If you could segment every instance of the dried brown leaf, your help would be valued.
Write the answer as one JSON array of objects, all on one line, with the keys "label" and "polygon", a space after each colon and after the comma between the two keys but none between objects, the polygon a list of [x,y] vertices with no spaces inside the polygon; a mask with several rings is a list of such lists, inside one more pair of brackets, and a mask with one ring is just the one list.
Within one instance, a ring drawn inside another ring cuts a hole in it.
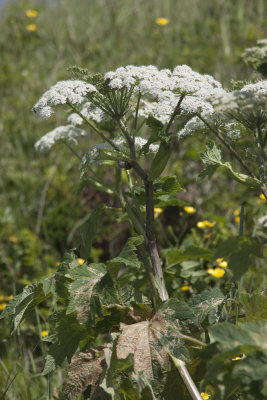
[{"label": "dried brown leaf", "polygon": [[88,350],[84,352],[80,352],[74,355],[71,360],[67,375],[64,382],[61,396],[61,400],[72,400],[76,399],[79,395],[85,391],[88,385],[92,385],[92,389],[91,393],[93,394],[103,370],[105,363],[104,358],[105,358],[101,348],[92,350]]},{"label": "dried brown leaf", "polygon": [[[162,369],[168,364],[169,360],[168,354],[172,349],[173,345],[178,348],[182,346],[183,342],[177,326],[171,324],[165,320],[164,315],[160,313],[156,313],[150,321],[144,321],[130,325],[126,325],[122,326],[122,332],[118,340],[116,352],[118,359],[123,359],[127,358],[129,354],[133,354],[134,358],[134,373],[144,372],[148,378],[153,379],[153,368],[155,365]],[[187,357],[183,354],[180,355],[181,359],[188,361]]]}]

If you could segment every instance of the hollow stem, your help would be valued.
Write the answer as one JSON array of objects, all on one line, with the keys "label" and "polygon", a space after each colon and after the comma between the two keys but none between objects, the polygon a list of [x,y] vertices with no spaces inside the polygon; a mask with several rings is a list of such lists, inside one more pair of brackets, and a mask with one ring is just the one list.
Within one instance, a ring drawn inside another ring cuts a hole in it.
[{"label": "hollow stem", "polygon": [[[130,135],[126,126],[121,120],[118,120],[118,123],[123,135],[127,141],[129,147],[131,160],[130,161],[131,166],[137,174],[142,180],[145,186],[146,204],[146,214],[145,239],[146,245],[152,265],[153,269],[154,280],[160,297],[162,301],[167,301],[169,297],[167,291],[165,284],[161,263],[157,247],[155,231],[154,226],[154,210],[153,187],[153,181],[148,181],[148,176],[147,174],[136,160],[136,155],[134,141]],[[141,223],[142,226],[142,220]]]}]

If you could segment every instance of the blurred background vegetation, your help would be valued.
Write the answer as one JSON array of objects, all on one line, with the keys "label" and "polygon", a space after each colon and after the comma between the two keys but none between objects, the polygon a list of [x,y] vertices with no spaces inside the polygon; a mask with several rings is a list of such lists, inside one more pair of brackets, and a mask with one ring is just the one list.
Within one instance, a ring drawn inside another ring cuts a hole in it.
[{"label": "blurred background vegetation", "polygon": [[[25,284],[56,270],[57,264],[66,248],[74,247],[77,229],[92,208],[105,199],[90,188],[79,189],[79,162],[65,150],[60,148],[45,155],[36,154],[34,144],[42,135],[61,123],[61,116],[57,115],[48,121],[40,121],[31,112],[32,107],[44,91],[57,81],[70,78],[66,68],[75,64],[95,72],[103,72],[128,64],[153,64],[161,68],[172,68],[179,64],[188,64],[198,72],[211,74],[228,88],[234,79],[252,79],[257,76],[242,62],[241,55],[245,48],[256,44],[256,40],[267,37],[267,18],[265,0],[186,0],[59,0],[41,1],[15,1],[0,6],[0,103],[0,260],[1,282],[0,293],[2,304],[8,296],[17,294]],[[176,234],[181,235],[195,227],[197,219],[214,218],[221,229],[217,233],[222,236],[238,230],[233,212],[240,204],[237,199],[246,196],[246,191],[238,185],[225,181],[221,175],[215,176],[216,184],[208,183],[195,185],[200,166],[198,155],[203,144],[201,139],[188,139],[178,151],[174,169],[188,190],[183,196],[197,209],[197,214],[186,218],[175,207],[160,216],[160,221],[166,228],[170,223],[184,227]],[[47,380],[38,374],[42,366],[42,346],[39,341],[45,326],[44,319],[49,310],[43,309],[39,316],[36,310],[36,324],[27,327],[26,335],[13,337],[14,346],[5,347],[5,339],[0,344],[5,356],[0,361],[0,381],[5,382],[1,399],[50,399],[52,387],[56,397],[55,389],[61,381],[60,370],[53,386],[47,384]],[[115,221],[113,226],[108,222],[102,229],[92,254],[94,261],[112,256],[122,247],[123,233],[119,233],[120,226]],[[247,226],[258,212],[261,202],[256,198],[246,198],[251,211]],[[6,398],[4,392],[11,381],[10,371],[17,371],[15,384],[11,384]],[[2,325],[1,332],[2,337],[8,334],[8,329]],[[166,18],[168,23],[157,23],[156,18]],[[31,14],[29,10],[38,11]]]}]

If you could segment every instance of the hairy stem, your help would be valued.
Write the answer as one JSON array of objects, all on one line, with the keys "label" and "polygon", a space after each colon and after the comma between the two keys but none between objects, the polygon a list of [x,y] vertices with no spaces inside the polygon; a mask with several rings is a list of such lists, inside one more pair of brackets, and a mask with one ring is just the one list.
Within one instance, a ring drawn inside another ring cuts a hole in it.
[{"label": "hairy stem", "polygon": [[197,388],[188,371],[184,362],[174,357],[169,353],[169,356],[173,362],[179,373],[190,395],[193,400],[203,400]]},{"label": "hairy stem", "polygon": [[168,133],[171,126],[173,122],[175,117],[180,114],[181,110],[180,107],[183,100],[185,96],[185,94],[182,94],[172,115],[169,121],[165,130],[166,133]]},{"label": "hairy stem", "polygon": [[118,122],[119,126],[124,136],[127,141],[130,151],[131,160],[130,161],[132,167],[139,177],[142,179],[145,186],[146,202],[146,219],[145,236],[147,249],[150,257],[153,268],[154,279],[160,296],[161,300],[164,301],[168,300],[168,294],[166,288],[160,259],[157,247],[154,225],[154,211],[153,188],[153,181],[148,181],[148,175],[142,168],[136,160],[136,155],[134,141],[130,135],[126,126],[120,119]]},{"label": "hairy stem", "polygon": [[146,205],[146,237],[148,242],[147,245],[154,271],[154,274],[158,281],[157,284],[159,291],[160,296],[163,301],[168,301],[168,294],[166,289],[165,284],[162,267],[161,266],[161,262],[158,251],[157,246],[154,225],[154,211],[153,188],[153,182],[147,180],[145,181]]}]

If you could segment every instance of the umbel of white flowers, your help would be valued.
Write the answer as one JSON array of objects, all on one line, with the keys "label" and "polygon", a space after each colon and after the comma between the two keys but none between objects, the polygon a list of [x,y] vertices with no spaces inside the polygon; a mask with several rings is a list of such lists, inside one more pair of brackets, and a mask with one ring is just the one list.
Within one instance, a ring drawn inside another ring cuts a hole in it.
[{"label": "umbel of white flowers", "polygon": [[[197,117],[201,115],[212,124],[222,125],[226,133],[233,138],[238,138],[240,135],[238,123],[243,123],[242,117],[248,113],[266,118],[266,81],[261,81],[255,84],[246,85],[240,91],[227,92],[222,88],[221,84],[210,75],[200,74],[192,70],[189,66],[183,65],[175,67],[173,71],[167,69],[159,70],[154,66],[135,66],[129,65],[106,73],[102,78],[101,85],[89,83],[82,80],[69,80],[59,82],[46,91],[35,105],[33,111],[43,118],[48,118],[53,114],[56,107],[60,105],[68,105],[72,111],[68,118],[69,125],[57,129],[42,137],[36,145],[37,150],[47,150],[60,140],[73,141],[79,136],[85,136],[86,132],[76,127],[82,125],[86,121],[90,121],[97,125],[112,119],[117,120],[126,115],[131,115],[147,119],[150,115],[164,125],[168,124],[179,104],[179,115],[186,114],[189,120],[182,130],[177,134],[180,138],[205,128],[205,124]],[[243,110],[240,115],[241,105]]]},{"label": "umbel of white flowers", "polygon": [[[121,67],[114,71],[107,72],[103,77],[103,81],[106,86],[106,91],[100,90],[97,86],[82,80],[71,80],[58,82],[47,91],[43,95],[35,105],[33,111],[44,119],[50,118],[57,106],[62,105],[70,106],[74,112],[68,117],[68,125],[63,128],[55,130],[44,136],[36,145],[37,150],[46,150],[59,140],[63,139],[72,141],[78,137],[79,133],[84,137],[84,132],[73,128],[83,124],[85,119],[98,123],[119,116],[114,114],[114,107],[109,107],[109,103],[113,98],[122,104],[127,94],[129,98],[127,104],[128,108],[124,109],[124,113],[135,113],[137,100],[139,97],[139,106],[137,116],[145,118],[152,116],[163,124],[167,124],[181,98],[180,113],[193,114],[198,111],[212,114],[213,108],[209,100],[212,95],[221,95],[224,91],[219,82],[209,75],[201,75],[185,65],[178,66],[172,71],[168,69],[159,70],[154,66],[131,66]],[[118,103],[115,111],[120,112]]]}]

